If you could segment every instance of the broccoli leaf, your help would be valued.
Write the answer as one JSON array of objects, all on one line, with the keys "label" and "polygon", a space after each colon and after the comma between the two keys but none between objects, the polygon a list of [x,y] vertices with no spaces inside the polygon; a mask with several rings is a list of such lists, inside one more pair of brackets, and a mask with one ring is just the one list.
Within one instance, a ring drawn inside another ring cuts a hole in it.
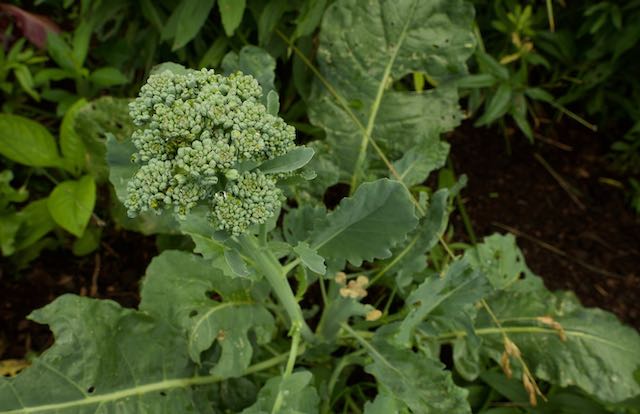
[{"label": "broccoli leaf", "polygon": [[465,261],[456,261],[449,268],[446,274],[441,277],[435,276],[428,278],[415,290],[409,296],[405,302],[405,306],[409,308],[407,315],[400,325],[394,339],[404,346],[410,346],[413,331],[435,308],[440,308],[441,314],[453,316],[462,312],[464,308],[472,306],[477,301],[483,298],[490,290],[490,286],[484,275],[479,272],[471,270]]},{"label": "broccoli leaf", "polygon": [[[267,343],[271,338],[275,323],[270,313],[252,298],[250,281],[240,279],[232,279],[224,275],[220,270],[213,268],[207,260],[187,252],[175,251],[166,251],[151,261],[142,285],[140,309],[169,322],[186,334],[189,355],[197,363],[201,362],[201,353],[217,343],[221,349],[221,355],[211,374],[228,377],[241,375],[251,362],[253,348],[248,336],[250,331],[255,332],[258,343]],[[167,292],[171,292],[171,300],[167,299]]]},{"label": "broccoli leaf", "polygon": [[299,146],[284,154],[275,158],[266,161],[259,166],[260,170],[265,173],[273,174],[291,172],[299,169],[306,165],[312,158],[314,154],[314,150],[311,148]]},{"label": "broccoli leaf", "polygon": [[[465,62],[473,51],[475,42],[472,32],[473,8],[465,1],[423,0],[392,0],[373,2],[366,0],[343,0],[336,2],[327,9],[322,23],[317,57],[320,74],[332,86],[330,91],[321,80],[315,80],[309,107],[309,116],[312,123],[324,129],[331,144],[340,149],[336,161],[343,171],[343,179],[350,177],[351,184],[367,170],[366,158],[371,137],[385,150],[398,154],[426,140],[437,142],[439,133],[450,130],[458,124],[461,117],[455,85],[447,83],[447,79],[466,72]],[[397,90],[391,84],[414,72],[425,72],[436,88],[420,93]],[[341,96],[337,100],[333,92]]]},{"label": "broccoli leaf", "polygon": [[393,259],[380,271],[386,273],[395,274],[395,280],[397,285],[401,288],[406,288],[413,280],[414,276],[424,270],[427,265],[427,260],[426,255],[438,241],[438,237],[445,231],[448,217],[447,207],[447,203],[449,195],[449,190],[445,189],[440,189],[432,196],[428,211],[416,228],[409,235],[406,243],[398,246],[393,251]]},{"label": "broccoli leaf", "polygon": [[484,238],[483,242],[469,249],[465,253],[465,257],[471,265],[483,271],[496,289],[504,289],[519,279],[523,276],[531,276],[533,274],[526,264],[523,255],[517,247],[514,236],[510,234],[502,235],[498,234],[494,234]]},{"label": "broccoli leaf", "polygon": [[[609,402],[619,402],[640,394],[640,385],[634,377],[640,368],[640,336],[634,329],[622,325],[613,314],[597,309],[583,308],[572,293],[566,292],[550,293],[539,283],[539,289],[528,292],[504,292],[488,302],[499,320],[511,320],[529,318],[529,324],[513,322],[503,324],[513,342],[520,348],[524,359],[537,377],[561,386],[575,385],[599,399]],[[498,361],[504,348],[501,337],[497,335],[487,335],[483,337],[485,345],[482,351]],[[484,329],[490,330],[495,327],[486,312],[481,312],[476,323],[476,332],[483,333]],[[554,321],[557,326],[544,321]]]},{"label": "broccoli leaf", "polygon": [[64,295],[49,305],[32,313],[29,318],[37,322],[49,324],[56,337],[54,345],[34,360],[32,366],[14,378],[0,378],[0,410],[4,413],[57,413],[61,414],[105,412],[138,413],[144,412],[167,413],[199,412],[196,404],[201,398],[198,389],[221,380],[216,376],[201,375],[188,357],[185,338],[167,324],[140,312],[122,308],[113,301],[91,299],[72,295]]},{"label": "broccoli leaf", "polygon": [[[110,97],[102,97],[76,109],[72,108],[74,115],[70,121],[73,130],[81,139],[85,150],[83,154],[86,169],[99,183],[107,180],[109,175],[109,167],[106,160],[107,149],[106,144],[107,136],[112,135],[117,143],[129,139],[133,130],[133,126],[129,116],[128,107],[129,100]],[[66,129],[64,121],[61,130],[61,140]],[[65,155],[65,143],[61,141],[62,150]]]},{"label": "broccoli leaf", "polygon": [[281,376],[270,378],[259,392],[257,403],[241,412],[244,414],[254,414],[271,413],[277,396],[281,389],[284,397],[278,413],[287,414],[310,414],[318,412],[319,397],[315,388],[310,384],[313,377],[311,373],[307,371],[299,371],[292,374],[287,378],[283,380]]},{"label": "broccoli leaf", "polygon": [[388,258],[391,254],[391,248],[404,239],[407,233],[418,224],[410,194],[400,183],[386,179],[381,179],[374,182],[362,184],[352,197],[343,199],[337,208],[327,216],[327,224],[317,228],[311,235],[309,244],[323,256],[336,259],[347,260],[354,265],[360,266],[364,260],[371,261],[377,258]]},{"label": "broccoli leaf", "polygon": [[365,404],[364,411],[365,414],[380,414],[399,413],[398,404],[397,400],[390,396],[382,394],[378,394],[373,402],[368,402]]},{"label": "broccoli leaf", "polygon": [[410,350],[393,346],[382,340],[376,340],[369,347],[369,355],[373,358],[374,362],[366,366],[365,370],[374,376],[389,394],[408,406],[414,414],[457,413],[470,413],[471,411],[466,400],[467,391],[455,385],[449,372],[440,361],[428,356],[415,353]]},{"label": "broccoli leaf", "polygon": [[408,186],[420,184],[426,180],[431,172],[444,166],[449,152],[449,144],[445,142],[428,140],[413,147],[405,153],[401,159],[393,164],[402,181]]},{"label": "broccoli leaf", "polygon": [[301,242],[292,249],[300,258],[304,266],[315,272],[319,274],[324,275],[326,271],[326,266],[324,260],[315,250],[311,249],[307,243]]},{"label": "broccoli leaf", "polygon": [[[541,279],[522,268],[521,264],[512,268],[516,272],[524,272],[524,279],[519,278],[505,289],[496,292],[487,301],[498,319],[504,321],[502,325],[509,337],[521,350],[524,359],[537,377],[562,387],[574,385],[601,400],[608,402],[619,402],[640,394],[640,383],[635,379],[640,366],[640,336],[637,331],[620,323],[613,314],[597,309],[583,308],[571,292],[550,292],[544,286]],[[484,355],[499,361],[504,348],[501,334],[486,311],[480,311],[475,324],[476,335],[482,336],[484,343],[481,351]],[[484,240],[491,247],[494,265],[501,265],[500,261],[495,259],[495,251],[502,257],[520,257],[520,252],[511,237],[502,238],[509,243],[496,244],[497,235]],[[477,250],[483,252],[487,246],[479,245]],[[486,262],[478,267],[486,266]]]}]

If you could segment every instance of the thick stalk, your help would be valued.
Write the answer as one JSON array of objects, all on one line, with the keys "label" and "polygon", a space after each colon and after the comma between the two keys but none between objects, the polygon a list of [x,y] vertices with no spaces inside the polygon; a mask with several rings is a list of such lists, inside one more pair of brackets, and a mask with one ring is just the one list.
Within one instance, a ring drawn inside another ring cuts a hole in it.
[{"label": "thick stalk", "polygon": [[266,246],[260,246],[254,237],[249,235],[243,235],[238,238],[244,254],[252,258],[259,272],[264,275],[270,284],[273,291],[289,317],[292,325],[299,325],[302,337],[307,341],[313,342],[313,334],[303,317],[301,309],[289,284],[282,266],[268,249]]}]

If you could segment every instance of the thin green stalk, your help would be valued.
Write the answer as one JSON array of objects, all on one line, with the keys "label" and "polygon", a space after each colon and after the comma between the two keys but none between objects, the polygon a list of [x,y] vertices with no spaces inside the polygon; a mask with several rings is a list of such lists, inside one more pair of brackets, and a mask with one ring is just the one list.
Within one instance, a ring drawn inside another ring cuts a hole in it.
[{"label": "thin green stalk", "polygon": [[547,16],[548,16],[549,28],[551,32],[555,32],[555,24],[554,13],[553,9],[552,0],[546,0]]},{"label": "thin green stalk", "polygon": [[282,267],[283,273],[286,275],[297,266],[301,263],[301,259],[299,258],[297,258],[283,266]]},{"label": "thin green stalk", "polygon": [[351,411],[351,412],[356,414],[360,414],[363,412],[362,411],[353,400],[349,394],[345,396],[345,400],[346,404]]},{"label": "thin green stalk", "polygon": [[596,125],[590,123],[583,118],[578,115],[570,110],[559,104],[554,102],[549,102],[551,105],[563,113],[589,129],[595,132],[597,132],[598,129]]},{"label": "thin green stalk", "polygon": [[299,325],[301,333],[305,340],[313,342],[314,336],[303,317],[301,309],[290,286],[283,268],[281,265],[266,246],[259,246],[255,237],[246,234],[239,237],[238,239],[245,254],[251,257],[255,262],[257,268],[266,278],[270,284],[276,296],[284,308],[290,319],[292,326]]},{"label": "thin green stalk", "polygon": [[477,238],[472,225],[470,218],[462,200],[460,195],[458,194],[456,197],[457,206],[464,224],[466,230],[473,245],[477,244]]},{"label": "thin green stalk", "polygon": [[322,413],[331,413],[331,396],[343,369],[349,365],[355,363],[355,359],[366,352],[366,350],[362,349],[353,353],[346,355],[339,360],[332,373],[329,380],[327,388],[327,397],[323,404]]},{"label": "thin green stalk", "polygon": [[284,400],[284,393],[283,386],[293,372],[300,342],[301,325],[298,323],[294,323],[291,330],[292,342],[286,366],[284,373],[283,373],[278,392],[271,411],[272,414],[276,414],[280,412],[280,409]]},{"label": "thin green stalk", "polygon": [[324,279],[321,277],[319,277],[318,281],[320,289],[323,302],[323,306],[326,310],[326,308],[328,304],[328,297],[326,289],[324,282]]}]

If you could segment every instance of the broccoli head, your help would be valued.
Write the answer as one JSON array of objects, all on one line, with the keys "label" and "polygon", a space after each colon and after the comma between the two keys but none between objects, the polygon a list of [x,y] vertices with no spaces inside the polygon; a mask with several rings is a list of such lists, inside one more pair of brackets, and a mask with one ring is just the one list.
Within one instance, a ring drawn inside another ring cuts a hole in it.
[{"label": "broccoli head", "polygon": [[134,101],[130,103],[130,114],[137,128],[131,138],[137,150],[132,159],[142,165],[128,184],[128,195],[125,204],[131,217],[148,210],[159,211],[170,206],[181,219],[197,204],[206,203],[211,207],[209,216],[217,228],[238,235],[254,224],[264,223],[278,211],[283,195],[276,185],[279,174],[270,174],[260,171],[259,165],[263,162],[283,155],[295,148],[295,130],[280,118],[269,113],[260,100],[262,89],[253,77],[237,72],[228,76],[217,74],[211,69],[177,71],[165,70],[152,74]]}]

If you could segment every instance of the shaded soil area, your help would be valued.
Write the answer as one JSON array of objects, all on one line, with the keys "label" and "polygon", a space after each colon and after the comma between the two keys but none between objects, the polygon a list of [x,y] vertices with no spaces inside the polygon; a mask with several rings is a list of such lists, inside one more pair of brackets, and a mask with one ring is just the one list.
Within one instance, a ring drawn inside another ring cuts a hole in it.
[{"label": "shaded soil area", "polygon": [[111,227],[111,232],[103,235],[101,246],[98,252],[82,257],[76,257],[67,249],[59,249],[55,251],[43,251],[36,261],[27,269],[19,273],[17,277],[7,270],[12,266],[7,262],[2,262],[0,268],[0,360],[12,358],[22,358],[31,351],[42,351],[52,344],[52,337],[48,327],[25,319],[30,312],[46,305],[62,294],[71,293],[114,300],[127,307],[136,307],[139,301],[139,282],[149,262],[157,251],[154,238],[126,231],[117,231]]},{"label": "shaded soil area", "polygon": [[[627,207],[624,191],[615,183],[625,181],[610,170],[611,164],[606,158],[609,143],[606,137],[593,133],[576,123],[564,122],[540,134],[533,145],[524,137],[516,134],[509,139],[510,152],[502,131],[474,128],[468,122],[449,136],[452,147],[451,157],[456,174],[467,174],[469,183],[462,193],[462,199],[478,240],[495,232],[504,233],[508,230],[514,233],[530,268],[543,278],[549,289],[573,290],[585,306],[604,308],[614,313],[623,321],[640,329],[640,218]],[[470,240],[460,213],[452,217],[457,239]]]}]

